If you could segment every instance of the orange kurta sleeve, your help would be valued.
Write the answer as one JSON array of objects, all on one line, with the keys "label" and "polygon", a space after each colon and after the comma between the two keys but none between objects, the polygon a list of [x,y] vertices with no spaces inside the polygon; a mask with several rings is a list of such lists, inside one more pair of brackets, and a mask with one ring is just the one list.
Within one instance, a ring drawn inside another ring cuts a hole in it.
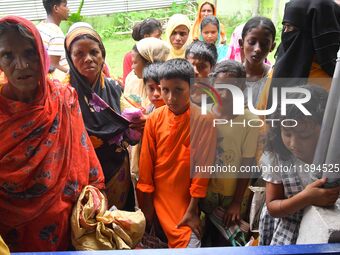
[{"label": "orange kurta sleeve", "polygon": [[153,122],[150,117],[146,122],[143,135],[141,151],[140,155],[139,168],[139,179],[137,185],[137,187],[141,192],[150,193],[154,192],[154,183],[153,179],[154,171],[154,165],[156,161],[156,151],[155,142],[154,127]]}]

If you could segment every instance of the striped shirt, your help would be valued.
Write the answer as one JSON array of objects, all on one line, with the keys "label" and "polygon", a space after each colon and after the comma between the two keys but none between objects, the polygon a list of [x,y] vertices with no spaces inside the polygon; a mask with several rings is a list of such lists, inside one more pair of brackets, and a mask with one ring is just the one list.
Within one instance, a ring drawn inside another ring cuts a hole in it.
[{"label": "striped shirt", "polygon": [[61,58],[59,63],[61,66],[68,67],[68,65],[65,56],[64,43],[65,37],[60,27],[53,23],[49,23],[45,21],[40,22],[37,26],[37,30],[38,29],[42,38],[43,43],[47,52],[49,56],[60,56]]}]

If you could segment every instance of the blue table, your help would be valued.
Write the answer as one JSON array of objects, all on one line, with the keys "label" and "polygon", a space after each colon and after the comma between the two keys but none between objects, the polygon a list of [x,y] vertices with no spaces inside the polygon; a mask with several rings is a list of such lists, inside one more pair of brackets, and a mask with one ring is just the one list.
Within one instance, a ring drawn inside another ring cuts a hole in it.
[{"label": "blue table", "polygon": [[134,250],[124,250],[102,251],[94,251],[52,252],[48,252],[16,253],[12,253],[18,255],[182,255],[186,254],[195,255],[229,255],[227,254],[235,255],[286,255],[290,254],[295,255],[302,254],[300,255],[317,254],[327,255],[330,254],[340,254],[340,243],[336,243],[332,244],[324,244],[302,245],[273,246],[244,247],[236,247],[214,248],[186,249],[156,249]]}]

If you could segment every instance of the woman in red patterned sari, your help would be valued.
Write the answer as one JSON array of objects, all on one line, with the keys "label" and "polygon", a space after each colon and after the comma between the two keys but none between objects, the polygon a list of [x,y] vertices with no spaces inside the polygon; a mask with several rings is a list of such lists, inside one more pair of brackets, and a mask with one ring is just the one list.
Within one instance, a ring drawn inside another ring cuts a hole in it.
[{"label": "woman in red patterned sari", "polygon": [[43,251],[66,250],[70,247],[70,227],[69,220],[73,206],[84,186],[90,184],[104,190],[104,179],[101,167],[99,163],[85,129],[76,94],[73,88],[58,84],[46,78],[48,66],[46,55],[39,33],[33,23],[19,17],[9,16],[0,20],[0,70],[4,72],[7,82],[0,85],[0,135],[1,139],[0,152],[0,234],[8,245],[11,251]]}]

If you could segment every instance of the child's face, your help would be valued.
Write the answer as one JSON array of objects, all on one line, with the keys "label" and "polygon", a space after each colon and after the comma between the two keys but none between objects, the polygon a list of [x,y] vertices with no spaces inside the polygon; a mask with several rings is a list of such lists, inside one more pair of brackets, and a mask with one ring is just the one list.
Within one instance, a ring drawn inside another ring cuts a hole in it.
[{"label": "child's face", "polygon": [[150,34],[147,34],[143,37],[145,38],[150,37],[152,37],[160,39],[162,35],[162,31],[160,30],[156,30]]},{"label": "child's face", "polygon": [[179,115],[183,113],[189,108],[190,102],[190,90],[189,83],[180,79],[171,79],[167,80],[163,79],[159,82],[161,82],[161,94],[163,99],[165,103],[169,108],[175,115]]},{"label": "child's face", "polygon": [[244,52],[244,56],[246,60],[249,64],[257,64],[262,63],[271,51],[275,48],[275,44],[273,41],[272,34],[266,29],[261,27],[257,27],[248,31],[244,39],[240,41],[240,45]]},{"label": "child's face", "polygon": [[298,121],[298,125],[295,127],[286,128],[284,127],[281,128],[281,135],[283,143],[288,150],[297,158],[308,164],[312,163],[313,161],[314,154],[318,140],[320,131],[320,126],[312,121],[304,120],[306,121]]},{"label": "child's face", "polygon": [[218,37],[218,27],[216,25],[212,24],[208,24],[204,26],[202,30],[202,36],[205,42],[213,44],[217,41]]},{"label": "child's face", "polygon": [[148,98],[153,105],[157,108],[164,105],[165,104],[164,101],[161,96],[161,89],[160,84],[157,84],[154,80],[150,79],[148,79],[145,84]]},{"label": "child's face", "polygon": [[205,61],[194,57],[193,54],[189,54],[187,57],[187,59],[194,67],[195,74],[195,78],[208,78],[209,73],[210,74],[212,67],[209,61]]},{"label": "child's face", "polygon": [[[234,74],[230,73],[219,73],[216,77],[214,83],[215,84],[230,84],[234,85],[238,87],[243,91],[244,89],[244,85],[240,86],[241,81],[237,78],[236,78]],[[233,101],[233,98],[231,92],[227,89],[218,89],[218,92],[224,105],[232,105]]]},{"label": "child's face", "polygon": [[140,54],[133,50],[132,53],[132,69],[133,69],[136,76],[140,79],[142,79],[143,76],[142,75],[145,64]]}]

